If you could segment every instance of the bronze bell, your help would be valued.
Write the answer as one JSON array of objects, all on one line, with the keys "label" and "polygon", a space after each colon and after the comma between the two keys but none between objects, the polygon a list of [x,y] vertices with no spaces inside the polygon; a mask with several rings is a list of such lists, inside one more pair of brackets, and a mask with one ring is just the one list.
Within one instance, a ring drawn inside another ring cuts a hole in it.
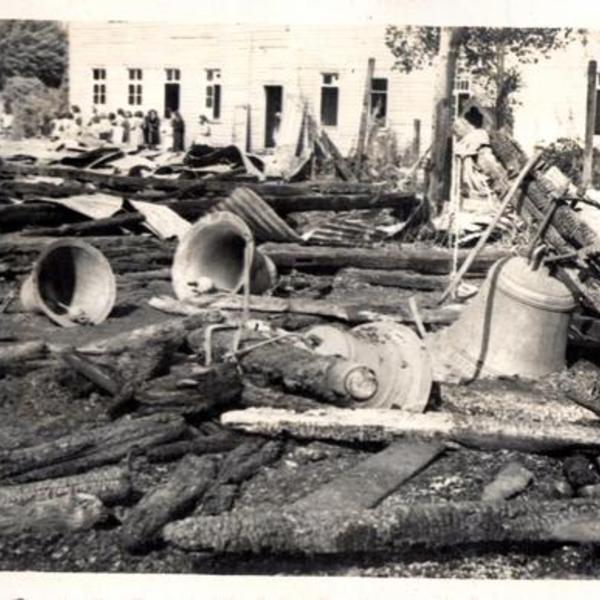
[{"label": "bronze bell", "polygon": [[427,337],[427,343],[434,362],[434,379],[438,381],[472,380],[482,377],[514,376],[535,379],[564,367],[569,323],[571,314],[576,305],[573,295],[563,283],[551,276],[545,265],[534,269],[520,256],[500,260],[492,267],[481,289],[454,324]]}]

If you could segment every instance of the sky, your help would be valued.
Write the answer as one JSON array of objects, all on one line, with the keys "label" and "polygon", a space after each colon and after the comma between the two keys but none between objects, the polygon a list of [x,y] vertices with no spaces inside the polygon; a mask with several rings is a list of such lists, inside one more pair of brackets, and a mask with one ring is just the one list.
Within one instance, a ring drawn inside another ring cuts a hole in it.
[{"label": "sky", "polygon": [[76,0],[23,0],[16,2],[0,0],[0,18],[19,18],[71,20],[195,21],[221,23],[243,22],[270,23],[361,23],[365,22],[431,25],[568,26],[600,29],[600,3],[593,0],[502,0],[443,0],[304,0],[297,2],[290,0],[126,0]]}]

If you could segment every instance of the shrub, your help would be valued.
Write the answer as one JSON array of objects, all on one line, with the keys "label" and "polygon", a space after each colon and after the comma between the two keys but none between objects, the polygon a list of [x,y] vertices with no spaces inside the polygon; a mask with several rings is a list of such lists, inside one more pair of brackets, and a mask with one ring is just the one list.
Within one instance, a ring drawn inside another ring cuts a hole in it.
[{"label": "shrub", "polygon": [[[566,138],[559,138],[557,141],[546,147],[542,155],[544,159],[549,165],[553,165],[557,167],[575,183],[578,187],[581,183],[583,164],[583,155],[584,151],[581,143],[577,140]],[[593,149],[592,170],[592,185],[596,188],[600,188],[600,151],[596,148]]]},{"label": "shrub", "polygon": [[42,133],[50,120],[59,112],[66,112],[68,108],[68,101],[66,87],[54,88],[47,87],[38,79],[34,77],[24,77],[16,76],[7,79],[2,95],[12,108],[14,116],[13,127],[13,136],[18,139],[25,137],[34,137]]}]

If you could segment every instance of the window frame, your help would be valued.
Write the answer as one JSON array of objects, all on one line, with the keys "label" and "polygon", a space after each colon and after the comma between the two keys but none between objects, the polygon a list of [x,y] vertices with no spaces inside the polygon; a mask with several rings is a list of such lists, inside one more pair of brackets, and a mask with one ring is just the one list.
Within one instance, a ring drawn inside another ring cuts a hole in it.
[{"label": "window frame", "polygon": [[206,82],[205,89],[205,108],[211,111],[212,121],[219,121],[221,117],[222,107],[222,90],[221,77],[222,73],[221,68],[205,68],[205,78]]},{"label": "window frame", "polygon": [[181,80],[181,69],[174,67],[165,68],[165,73],[166,81],[172,83],[179,83]]},{"label": "window frame", "polygon": [[[327,127],[337,127],[339,122],[339,103],[340,99],[339,78],[339,72],[328,71],[328,72],[321,72],[320,102],[320,124]],[[326,112],[328,102],[333,104],[329,104],[329,107],[332,111],[332,115]],[[324,100],[329,95],[329,101]]]},{"label": "window frame", "polygon": [[[374,117],[380,120],[383,126],[387,125],[388,116],[389,84],[389,78],[385,77],[372,77],[370,84],[370,101],[371,113],[372,115],[374,110],[378,103],[379,98],[383,100],[383,115]],[[385,82],[381,89],[377,88],[375,82]]]}]

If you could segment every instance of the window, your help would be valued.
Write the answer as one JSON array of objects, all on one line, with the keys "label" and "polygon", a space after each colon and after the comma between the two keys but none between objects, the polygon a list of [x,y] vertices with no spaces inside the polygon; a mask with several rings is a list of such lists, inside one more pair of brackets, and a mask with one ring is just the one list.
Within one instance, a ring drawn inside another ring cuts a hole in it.
[{"label": "window", "polygon": [[371,81],[371,109],[373,117],[378,120],[383,124],[385,124],[387,115],[387,106],[388,80],[385,78],[373,78]]},{"label": "window", "polygon": [[461,55],[457,60],[455,70],[455,77],[453,95],[453,113],[455,117],[462,115],[466,107],[466,105],[472,95],[471,86],[471,67],[469,67],[465,57]]},{"label": "window", "polygon": [[205,106],[211,113],[213,120],[217,120],[220,118],[221,110],[221,86],[220,82],[221,78],[221,69],[206,69],[206,76],[207,84],[206,89]]},{"label": "window", "polygon": [[142,84],[129,84],[128,89],[128,105],[142,105]]},{"label": "window", "polygon": [[106,69],[102,68],[93,68],[92,73],[94,82],[93,85],[93,104],[97,105],[100,104],[106,104]]},{"label": "window", "polygon": [[338,81],[338,73],[322,73],[321,101],[321,124],[327,126],[337,126],[338,119],[339,89],[337,85]]},{"label": "window", "polygon": [[142,69],[136,68],[129,68],[128,73],[130,82],[128,86],[128,105],[142,105],[142,83],[136,83],[141,81],[143,76]]},{"label": "window", "polygon": [[174,68],[167,68],[166,71],[166,75],[167,81],[171,81],[176,82],[180,80],[180,69]]},{"label": "window", "polygon": [[455,81],[453,94],[454,98],[454,115],[457,116],[461,115],[464,111],[467,102],[471,97],[471,82],[468,73],[461,72],[457,74]]}]

